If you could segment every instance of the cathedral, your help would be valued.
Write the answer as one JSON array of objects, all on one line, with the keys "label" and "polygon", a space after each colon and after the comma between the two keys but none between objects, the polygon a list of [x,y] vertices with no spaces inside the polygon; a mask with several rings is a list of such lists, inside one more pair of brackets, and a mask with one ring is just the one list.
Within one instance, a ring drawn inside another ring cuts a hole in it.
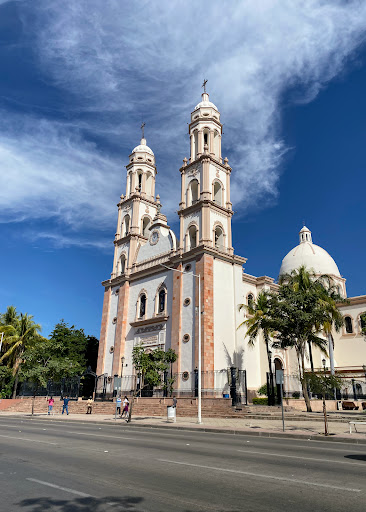
[{"label": "cathedral", "polygon": [[[202,389],[207,395],[222,396],[228,389],[228,368],[233,366],[246,372],[246,386],[253,392],[265,382],[268,363],[265,345],[260,338],[251,348],[245,336],[245,327],[240,325],[245,318],[245,312],[238,307],[255,298],[261,290],[274,291],[278,289],[275,279],[267,276],[255,277],[242,270],[247,258],[235,254],[232,244],[232,220],[233,212],[230,194],[231,168],[227,158],[222,158],[222,128],[220,113],[205,91],[191,114],[189,127],[190,143],[190,159],[184,158],[180,172],[181,194],[178,212],[180,223],[179,235],[172,231],[162,210],[159,196],[156,192],[156,164],[153,151],[148,147],[143,134],[140,144],[133,149],[126,167],[127,171],[126,192],[121,196],[118,208],[117,230],[114,242],[114,257],[111,277],[103,282],[104,294],[97,374],[104,377],[106,392],[112,392],[116,377],[122,377],[122,392],[129,392],[133,387],[134,370],[132,362],[132,348],[138,344],[150,351],[156,349],[174,349],[178,356],[172,370],[176,374],[175,389],[181,395],[194,393],[199,355],[199,330],[201,334]],[[360,367],[366,363],[366,344],[361,334],[360,314],[366,310],[366,296],[351,298],[341,309],[346,319],[343,331],[334,334],[329,363],[341,367]],[[280,274],[289,272],[303,264],[321,274],[326,273],[333,277],[343,297],[347,297],[345,282],[331,256],[323,249],[313,243],[311,231],[304,226],[299,233],[299,244],[283,259]],[[284,351],[274,344],[272,348],[273,369],[283,369],[288,379],[296,373],[297,363],[293,351]],[[314,352],[314,367],[320,367],[323,354]]]}]

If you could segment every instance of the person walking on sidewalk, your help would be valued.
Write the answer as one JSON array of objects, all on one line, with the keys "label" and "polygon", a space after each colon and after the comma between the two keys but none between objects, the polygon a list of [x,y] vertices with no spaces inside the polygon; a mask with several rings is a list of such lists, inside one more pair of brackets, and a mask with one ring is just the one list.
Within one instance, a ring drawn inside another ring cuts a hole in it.
[{"label": "person walking on sidewalk", "polygon": [[123,409],[121,417],[121,419],[124,415],[125,414],[126,419],[128,419],[129,413],[129,401],[127,397],[128,396],[125,396],[123,402]]},{"label": "person walking on sidewalk", "polygon": [[87,410],[86,414],[92,414],[92,407],[93,401],[91,397],[89,397],[89,399],[87,401]]},{"label": "person walking on sidewalk", "polygon": [[53,409],[54,401],[53,397],[51,396],[48,400],[48,415],[50,415]]},{"label": "person walking on sidewalk", "polygon": [[69,414],[68,407],[69,401],[69,397],[68,399],[67,394],[63,399],[63,403],[62,414],[64,414],[65,410],[68,416]]}]

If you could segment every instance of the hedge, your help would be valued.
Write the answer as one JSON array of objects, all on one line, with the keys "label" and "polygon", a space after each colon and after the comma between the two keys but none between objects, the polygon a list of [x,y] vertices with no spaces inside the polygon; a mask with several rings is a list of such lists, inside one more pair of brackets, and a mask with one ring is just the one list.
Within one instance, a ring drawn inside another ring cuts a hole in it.
[{"label": "hedge", "polygon": [[252,399],[252,403],[255,405],[268,405],[268,398],[266,397],[255,397]]}]

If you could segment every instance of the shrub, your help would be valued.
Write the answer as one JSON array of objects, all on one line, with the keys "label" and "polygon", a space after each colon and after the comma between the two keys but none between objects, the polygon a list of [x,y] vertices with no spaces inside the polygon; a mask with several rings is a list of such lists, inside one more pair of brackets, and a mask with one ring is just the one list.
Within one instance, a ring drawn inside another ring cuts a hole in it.
[{"label": "shrub", "polygon": [[254,397],[252,401],[253,405],[268,405],[268,398],[260,397]]},{"label": "shrub", "polygon": [[257,391],[259,395],[266,396],[268,396],[267,385],[268,384],[263,384]]}]

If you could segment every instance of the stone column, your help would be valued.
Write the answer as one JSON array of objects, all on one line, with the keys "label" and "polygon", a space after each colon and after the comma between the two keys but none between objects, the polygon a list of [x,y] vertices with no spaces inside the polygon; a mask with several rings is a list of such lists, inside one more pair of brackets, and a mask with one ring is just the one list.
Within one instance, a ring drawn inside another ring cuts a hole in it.
[{"label": "stone column", "polygon": [[125,281],[119,288],[118,306],[117,317],[117,322],[115,334],[115,338],[113,358],[113,375],[121,375],[121,359],[125,354],[125,341],[127,329],[128,321],[129,290],[129,282]]}]

